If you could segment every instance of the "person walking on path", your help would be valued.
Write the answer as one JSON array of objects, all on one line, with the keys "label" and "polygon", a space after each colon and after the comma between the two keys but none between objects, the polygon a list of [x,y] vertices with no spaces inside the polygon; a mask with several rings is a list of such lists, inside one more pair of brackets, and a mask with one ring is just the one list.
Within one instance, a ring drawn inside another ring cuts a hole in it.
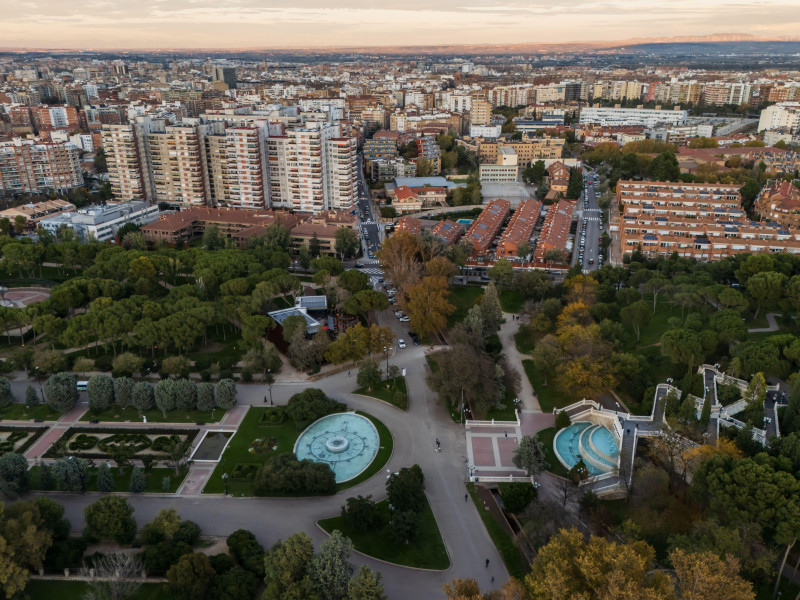
[{"label": "person walking on path", "polygon": [[466,493],[465,496],[465,502],[468,502],[468,493]]},{"label": "person walking on path", "polygon": [[490,561],[488,557],[486,560],[485,567],[488,568]]}]

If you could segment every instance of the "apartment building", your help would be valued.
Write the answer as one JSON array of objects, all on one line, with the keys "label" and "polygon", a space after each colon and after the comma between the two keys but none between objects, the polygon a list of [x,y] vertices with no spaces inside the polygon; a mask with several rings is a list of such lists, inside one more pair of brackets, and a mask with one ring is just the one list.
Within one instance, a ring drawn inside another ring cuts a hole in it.
[{"label": "apartment building", "polygon": [[422,136],[416,140],[418,152],[418,158],[423,158],[429,161],[432,167],[432,173],[435,175],[440,173],[441,169],[441,150],[435,137],[431,136]]},{"label": "apartment building", "polygon": [[527,140],[512,141],[498,140],[479,141],[477,151],[480,162],[497,164],[499,149],[503,147],[511,148],[516,155],[519,168],[524,169],[537,160],[548,160],[562,158],[564,140],[560,138],[546,138],[534,138]]},{"label": "apartment building", "polygon": [[487,125],[491,124],[492,112],[492,105],[486,98],[484,94],[473,94],[471,98],[470,115],[470,123],[473,125]]},{"label": "apartment building", "polygon": [[541,213],[542,203],[534,199],[528,199],[521,203],[514,213],[508,225],[497,246],[497,258],[504,257],[509,258],[518,256],[519,245],[525,242],[529,242]]},{"label": "apartment building", "polygon": [[800,189],[793,182],[784,180],[771,180],[761,191],[755,201],[754,206],[755,211],[765,220],[777,223],[786,228],[795,228],[800,227]]},{"label": "apartment building", "polygon": [[622,181],[617,184],[617,202],[622,207],[619,228],[622,254],[640,249],[648,257],[677,255],[705,261],[718,260],[740,253],[781,252],[800,253],[800,232],[791,231],[782,224],[770,221],[752,222],[741,208],[741,198],[738,185],[696,184]]},{"label": "apartment building", "polygon": [[782,130],[791,133],[800,133],[800,102],[785,102],[764,108],[761,112],[758,127],[758,132],[769,130]]},{"label": "apartment building", "polygon": [[153,184],[146,146],[148,134],[155,130],[153,122],[149,117],[140,117],[127,124],[104,125],[101,134],[103,147],[105,152],[108,168],[109,179],[114,197],[119,200],[151,200],[153,196]]},{"label": "apartment building", "polygon": [[584,124],[592,123],[607,126],[633,126],[638,125],[646,127],[653,127],[660,124],[677,125],[682,125],[686,123],[688,118],[688,111],[684,110],[642,109],[617,108],[588,107],[581,110],[579,123]]},{"label": "apartment building", "polygon": [[510,210],[510,202],[504,199],[496,199],[489,204],[472,224],[469,229],[465,237],[473,244],[473,256],[479,256],[487,253],[498,232],[508,217]]},{"label": "apartment building", "polygon": [[363,155],[365,160],[369,161],[381,159],[386,160],[394,158],[398,155],[397,140],[387,137],[379,137],[370,139],[364,141],[363,148]]},{"label": "apartment building", "polygon": [[51,107],[45,106],[35,106],[30,108],[32,122],[38,131],[57,129],[66,129],[71,131],[79,128],[78,110],[72,106]]},{"label": "apartment building", "polygon": [[84,185],[80,161],[80,152],[77,146],[69,142],[60,143],[54,142],[39,142],[17,138],[10,142],[0,144],[0,191],[23,193],[38,193],[48,190],[63,191]]},{"label": "apartment building", "polygon": [[416,235],[420,233],[422,229],[422,223],[420,219],[404,216],[399,219],[395,228],[395,232],[404,231],[414,235]]},{"label": "apartment building", "polygon": [[550,206],[543,223],[542,230],[537,241],[536,249],[534,254],[536,262],[548,264],[553,262],[547,259],[548,252],[555,250],[562,251],[568,258],[567,247],[575,206],[574,202],[563,199]]},{"label": "apartment building", "polygon": [[479,178],[482,183],[513,183],[517,181],[519,171],[518,162],[518,157],[511,146],[499,146],[496,161],[493,165],[485,163],[479,165]]}]

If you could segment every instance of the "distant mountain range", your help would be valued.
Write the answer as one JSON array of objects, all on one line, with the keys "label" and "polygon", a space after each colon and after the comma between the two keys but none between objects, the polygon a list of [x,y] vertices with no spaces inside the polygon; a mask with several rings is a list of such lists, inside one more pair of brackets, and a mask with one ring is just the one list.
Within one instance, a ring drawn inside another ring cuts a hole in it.
[{"label": "distant mountain range", "polygon": [[[584,41],[504,44],[451,44],[407,46],[394,45],[376,46],[335,46],[296,48],[286,47],[252,47],[207,49],[199,48],[157,48],[133,50],[122,48],[100,50],[101,52],[128,51],[139,53],[153,52],[204,53],[249,52],[308,54],[336,54],[347,53],[409,55],[475,55],[577,53],[599,50],[610,52],[626,50],[636,46],[697,44],[750,43],[800,42],[800,36],[764,37],[741,33],[718,33],[704,36],[690,36],[639,38],[610,41]],[[0,47],[0,51],[21,52],[37,52],[75,50],[62,48],[20,48]]]}]

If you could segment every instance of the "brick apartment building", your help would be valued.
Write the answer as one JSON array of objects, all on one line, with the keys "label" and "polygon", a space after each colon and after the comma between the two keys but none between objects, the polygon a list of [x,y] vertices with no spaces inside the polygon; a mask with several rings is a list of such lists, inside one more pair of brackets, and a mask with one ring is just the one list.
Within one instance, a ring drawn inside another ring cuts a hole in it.
[{"label": "brick apartment building", "polygon": [[557,159],[562,157],[564,140],[560,138],[535,138],[530,140],[512,141],[480,141],[477,152],[481,163],[487,163],[496,164],[500,147],[509,147],[517,154],[517,163],[520,169],[527,168],[531,163],[538,160]]},{"label": "brick apartment building", "polygon": [[446,218],[435,225],[432,230],[432,234],[442,239],[448,246],[458,242],[463,232],[461,225]]},{"label": "brick apartment building", "polygon": [[403,231],[416,235],[420,233],[422,229],[422,223],[420,219],[409,217],[400,217],[395,228],[396,232]]},{"label": "brick apartment building", "polygon": [[490,247],[499,230],[508,217],[510,212],[510,202],[504,199],[496,199],[489,204],[472,224],[465,237],[473,244],[473,255],[478,256],[486,254]]},{"label": "brick apartment building", "polygon": [[560,250],[566,252],[575,204],[568,200],[562,199],[556,204],[550,206],[544,221],[542,230],[539,236],[535,252],[535,261],[547,263],[546,258],[547,253],[552,250]]},{"label": "brick apartment building", "polygon": [[497,246],[497,257],[518,257],[518,246],[524,242],[529,242],[537,222],[541,213],[542,203],[537,200],[529,199],[520,204],[514,213],[506,229]]},{"label": "brick apartment building", "polygon": [[739,253],[782,252],[800,253],[800,232],[791,230],[785,225],[772,221],[752,222],[741,207],[741,197],[738,185],[700,184],[687,184],[671,182],[631,181],[619,181],[617,187],[617,199],[621,215],[619,229],[622,254],[632,252],[639,248],[647,257],[678,255],[704,261],[719,260]]},{"label": "brick apartment building", "polygon": [[755,211],[765,220],[779,223],[782,227],[800,227],[800,189],[792,182],[784,180],[772,180],[764,187],[755,201],[754,206]]}]

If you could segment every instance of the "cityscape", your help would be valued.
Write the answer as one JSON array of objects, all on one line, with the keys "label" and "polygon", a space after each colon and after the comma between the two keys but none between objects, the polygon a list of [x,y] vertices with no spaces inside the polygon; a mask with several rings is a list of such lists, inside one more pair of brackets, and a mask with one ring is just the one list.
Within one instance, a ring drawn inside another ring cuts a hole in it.
[{"label": "cityscape", "polygon": [[800,598],[800,11],[792,3],[745,6],[677,0],[651,5],[450,2],[371,6],[349,0],[336,7],[308,0],[292,5],[235,0],[224,8],[199,1],[91,2],[80,9],[50,0],[0,1],[0,330],[0,597],[12,600],[768,600]]}]

